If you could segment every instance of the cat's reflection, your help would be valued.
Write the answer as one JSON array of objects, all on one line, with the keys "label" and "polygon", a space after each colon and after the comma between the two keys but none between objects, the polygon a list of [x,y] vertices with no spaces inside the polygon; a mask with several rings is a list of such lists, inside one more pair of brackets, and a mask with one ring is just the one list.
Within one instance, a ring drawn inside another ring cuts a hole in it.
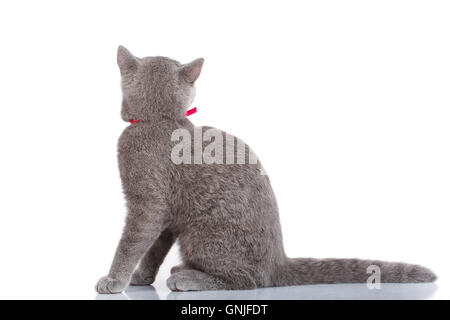
[{"label": "cat's reflection", "polygon": [[117,294],[97,294],[95,300],[160,300],[158,293],[152,285],[147,286],[129,286],[124,292]]},{"label": "cat's reflection", "polygon": [[[349,299],[356,300],[422,300],[431,298],[437,290],[438,286],[433,283],[408,283],[404,284],[388,283],[382,283],[380,289],[368,289],[366,284],[343,284],[321,285],[313,285],[282,287],[261,288],[253,290],[211,291],[170,292],[166,299],[170,300],[345,300]],[[96,300],[160,300],[159,295],[153,286],[131,286],[122,293],[109,295],[101,294],[96,296]]]},{"label": "cat's reflection", "polygon": [[295,300],[360,300],[419,300],[431,298],[437,289],[437,285],[433,283],[402,284],[390,283],[381,284],[381,289],[368,289],[366,284],[344,284],[322,285],[313,285],[282,287],[262,288],[253,290],[219,291],[178,292],[171,292],[166,299],[173,300],[211,300],[215,299],[226,300]]}]

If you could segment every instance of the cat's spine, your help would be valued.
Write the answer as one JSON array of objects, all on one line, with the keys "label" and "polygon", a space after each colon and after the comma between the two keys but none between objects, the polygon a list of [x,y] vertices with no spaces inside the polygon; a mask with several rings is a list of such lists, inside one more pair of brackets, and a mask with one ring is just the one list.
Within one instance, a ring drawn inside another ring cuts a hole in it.
[{"label": "cat's spine", "polygon": [[284,264],[280,266],[273,278],[273,285],[278,286],[282,286],[312,284],[355,283],[366,283],[369,278],[374,272],[378,272],[377,277],[381,283],[411,283],[432,282],[437,279],[436,275],[429,269],[419,265],[371,260],[349,259],[335,259],[331,258],[327,259],[299,258],[290,259],[288,258]]}]

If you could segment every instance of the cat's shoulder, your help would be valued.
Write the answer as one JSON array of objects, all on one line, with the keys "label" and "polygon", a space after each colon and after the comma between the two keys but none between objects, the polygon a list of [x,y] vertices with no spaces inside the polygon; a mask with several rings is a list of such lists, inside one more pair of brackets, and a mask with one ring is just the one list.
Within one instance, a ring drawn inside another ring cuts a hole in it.
[{"label": "cat's shoulder", "polygon": [[180,127],[176,123],[163,121],[158,123],[145,122],[139,123],[134,123],[125,128],[120,137],[118,142],[119,152],[123,150],[127,152],[147,150],[161,150],[170,146],[172,132]]}]

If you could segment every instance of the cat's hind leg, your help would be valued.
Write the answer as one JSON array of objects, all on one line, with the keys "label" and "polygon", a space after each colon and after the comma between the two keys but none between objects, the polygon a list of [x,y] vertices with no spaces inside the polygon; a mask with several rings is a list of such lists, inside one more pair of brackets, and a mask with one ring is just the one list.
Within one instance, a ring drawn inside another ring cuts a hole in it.
[{"label": "cat's hind leg", "polygon": [[189,267],[184,263],[182,263],[178,265],[172,267],[170,271],[170,274],[173,274],[185,269],[189,269]]},{"label": "cat's hind leg", "polygon": [[[252,289],[257,287],[253,279],[247,278],[244,279],[240,276],[233,277],[235,281],[227,281],[223,279],[195,269],[184,269],[172,274],[167,281],[167,286],[173,291],[195,291],[218,290]],[[238,281],[239,279],[243,281]]]},{"label": "cat's hind leg", "polygon": [[171,291],[192,291],[215,290],[220,290],[226,288],[226,283],[222,280],[218,278],[197,270],[191,269],[186,269],[173,273],[167,280],[167,285]]}]

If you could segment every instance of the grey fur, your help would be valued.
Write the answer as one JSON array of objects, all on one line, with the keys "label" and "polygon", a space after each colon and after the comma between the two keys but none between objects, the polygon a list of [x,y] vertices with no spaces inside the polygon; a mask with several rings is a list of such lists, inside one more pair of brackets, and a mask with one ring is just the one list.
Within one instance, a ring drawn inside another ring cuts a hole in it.
[{"label": "grey fur", "polygon": [[198,59],[186,65],[164,57],[135,58],[126,48],[118,47],[118,62],[122,77],[123,100],[122,107],[122,118],[126,121],[137,119],[142,121],[128,126],[121,135],[118,147],[119,167],[128,210],[125,227],[108,276],[101,278],[95,287],[99,293],[113,293],[122,291],[128,284],[143,285],[152,283],[164,258],[175,240],[179,241],[183,264],[172,268],[172,274],[167,282],[170,289],[179,291],[198,290],[241,289],[322,283],[344,283],[367,282],[367,266],[378,265],[381,269],[381,282],[431,282],[437,278],[429,269],[417,265],[352,259],[332,259],[288,258],[284,251],[277,205],[268,177],[261,174],[262,167],[259,161],[255,164],[174,164],[170,157],[173,144],[171,134],[175,129],[184,128],[192,133],[195,126],[183,115],[195,96],[194,84],[200,73],[204,59]]}]

